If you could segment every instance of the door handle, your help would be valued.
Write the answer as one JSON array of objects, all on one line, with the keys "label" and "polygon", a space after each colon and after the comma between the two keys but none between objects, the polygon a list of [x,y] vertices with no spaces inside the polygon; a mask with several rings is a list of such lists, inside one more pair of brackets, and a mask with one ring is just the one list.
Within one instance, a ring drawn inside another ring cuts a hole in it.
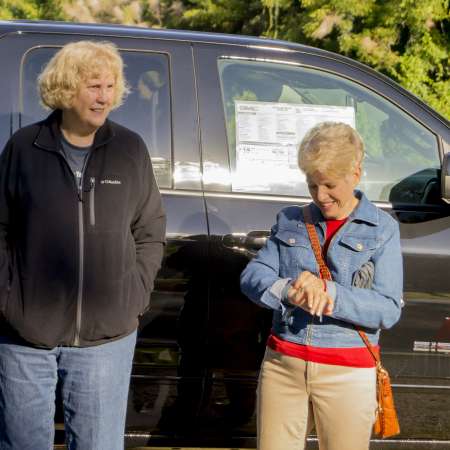
[{"label": "door handle", "polygon": [[252,231],[247,234],[241,233],[237,233],[227,234],[222,237],[222,242],[225,247],[231,248],[237,250],[249,250],[253,251],[258,250],[264,246],[267,240],[271,233],[267,231]]}]

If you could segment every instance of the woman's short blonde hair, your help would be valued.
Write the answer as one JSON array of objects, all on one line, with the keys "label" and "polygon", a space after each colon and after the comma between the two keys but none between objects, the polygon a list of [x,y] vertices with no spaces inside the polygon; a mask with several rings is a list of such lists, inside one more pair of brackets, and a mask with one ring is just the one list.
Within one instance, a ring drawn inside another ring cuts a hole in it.
[{"label": "woman's short blonde hair", "polygon": [[108,71],[113,75],[115,82],[115,92],[112,109],[119,107],[129,91],[124,75],[124,64],[116,46],[110,42],[95,42],[86,40],[67,44],[58,51],[50,60],[38,78],[38,85],[42,103],[50,109],[67,109],[72,106],[72,102],[82,82],[89,78],[98,76]]},{"label": "woman's short blonde hair", "polygon": [[352,127],[346,124],[338,122],[322,122],[311,129],[305,136],[299,146],[298,159],[299,168],[308,176],[317,171],[321,173],[340,178],[345,176],[353,172],[361,166],[364,155],[364,145],[361,137]]}]

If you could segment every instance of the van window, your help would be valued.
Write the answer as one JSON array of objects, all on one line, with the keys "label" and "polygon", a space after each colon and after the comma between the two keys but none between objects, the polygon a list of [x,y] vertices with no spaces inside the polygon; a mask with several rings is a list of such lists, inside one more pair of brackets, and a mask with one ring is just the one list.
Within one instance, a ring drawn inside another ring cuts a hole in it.
[{"label": "van window", "polygon": [[233,191],[282,195],[309,196],[304,176],[299,170],[297,164],[298,144],[309,129],[321,121],[338,121],[350,124],[362,135],[366,151],[360,187],[372,201],[389,201],[393,203],[436,203],[439,197],[439,173],[440,163],[436,136],[397,107],[381,96],[358,84],[328,73],[291,64],[225,59],[219,59],[218,63],[226,122]]},{"label": "van window", "polygon": [[[131,92],[121,106],[110,114],[111,119],[139,133],[145,141],[150,153],[157,181],[160,187],[171,187],[171,127],[169,70],[168,57],[163,54],[132,51],[121,52],[125,65],[125,76],[131,88]],[[37,87],[37,77],[45,65],[58,49],[53,47],[34,48],[26,54],[22,66],[21,75],[20,126],[24,126],[46,117],[50,113],[41,105]]]}]

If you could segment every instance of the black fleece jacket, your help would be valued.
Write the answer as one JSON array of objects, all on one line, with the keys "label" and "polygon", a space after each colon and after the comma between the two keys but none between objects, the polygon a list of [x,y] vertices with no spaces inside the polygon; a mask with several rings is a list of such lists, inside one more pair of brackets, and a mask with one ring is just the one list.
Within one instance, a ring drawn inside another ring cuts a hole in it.
[{"label": "black fleece jacket", "polygon": [[82,189],[78,189],[73,173],[60,151],[60,111],[55,111],[44,121],[19,129],[8,142],[0,158],[0,312],[3,317],[0,323],[0,336],[10,330],[32,345],[51,349],[57,345],[74,346],[92,346],[125,336],[136,329],[139,315],[147,309],[156,274],[161,264],[165,232],[165,217],[147,149],[142,139],[135,133],[111,121],[107,121],[96,133],[93,145],[85,166]]}]

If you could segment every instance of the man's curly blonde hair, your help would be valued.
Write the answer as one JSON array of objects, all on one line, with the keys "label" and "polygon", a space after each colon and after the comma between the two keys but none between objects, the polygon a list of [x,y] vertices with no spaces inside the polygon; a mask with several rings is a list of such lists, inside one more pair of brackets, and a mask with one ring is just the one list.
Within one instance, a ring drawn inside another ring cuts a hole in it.
[{"label": "man's curly blonde hair", "polygon": [[38,85],[42,103],[50,109],[67,109],[71,108],[73,100],[79,89],[81,84],[89,78],[98,76],[108,71],[113,75],[115,82],[115,92],[112,109],[119,107],[129,91],[124,75],[124,64],[116,46],[110,42],[96,42],[88,40],[68,43],[58,51],[50,60],[38,78]]}]

